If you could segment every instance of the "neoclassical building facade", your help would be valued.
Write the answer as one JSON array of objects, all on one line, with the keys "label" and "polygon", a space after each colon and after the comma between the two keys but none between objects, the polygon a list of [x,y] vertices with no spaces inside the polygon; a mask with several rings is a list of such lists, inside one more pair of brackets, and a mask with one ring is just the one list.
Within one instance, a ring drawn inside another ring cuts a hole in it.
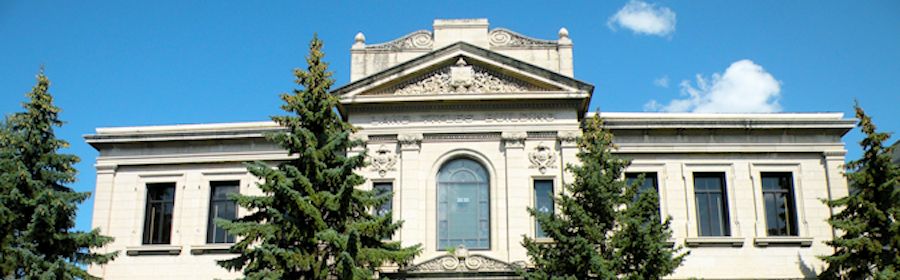
[{"label": "neoclassical building facade", "polygon": [[[552,194],[559,195],[564,185],[574,180],[564,167],[578,162],[576,140],[581,120],[594,114],[587,110],[595,86],[574,77],[573,44],[566,29],[560,29],[557,40],[534,39],[503,28],[490,28],[487,19],[434,20],[433,30],[420,30],[386,43],[368,44],[363,34],[357,34],[351,49],[351,82],[334,90],[341,100],[340,115],[360,129],[354,136],[365,141],[370,164],[359,172],[368,179],[362,187],[393,192],[393,200],[378,211],[390,209],[405,224],[393,238],[407,245],[422,244],[424,251],[407,267],[384,267],[382,275],[397,278],[509,278],[516,267],[529,265],[525,249],[519,244],[524,236],[543,238],[539,227],[526,211],[527,207],[553,212]],[[797,279],[814,277],[823,264],[816,257],[832,253],[823,242],[832,239],[835,232],[825,221],[831,211],[819,201],[847,194],[847,184],[841,173],[845,150],[841,138],[855,123],[837,113],[715,114],[632,113],[600,112],[615,137],[618,155],[634,160],[625,177],[646,176],[645,186],[659,192],[661,214],[672,217],[673,243],[685,246],[691,254],[669,279]],[[241,275],[216,266],[215,261],[233,256],[226,251],[235,238],[210,222],[216,218],[233,218],[247,213],[225,198],[231,192],[258,194],[258,179],[249,174],[242,163],[259,160],[274,163],[289,158],[285,151],[263,138],[263,133],[281,129],[271,122],[99,128],[85,140],[99,151],[93,225],[116,240],[101,251],[120,251],[120,256],[110,264],[89,267],[92,274],[109,279],[234,279]]]}]

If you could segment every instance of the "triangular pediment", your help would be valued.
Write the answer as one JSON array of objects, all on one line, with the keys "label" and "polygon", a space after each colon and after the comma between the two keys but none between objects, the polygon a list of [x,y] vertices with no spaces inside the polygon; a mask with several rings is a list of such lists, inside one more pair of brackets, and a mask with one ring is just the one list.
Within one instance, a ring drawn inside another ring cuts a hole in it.
[{"label": "triangular pediment", "polygon": [[555,85],[532,81],[514,74],[505,74],[495,68],[487,65],[469,63],[465,56],[459,56],[454,64],[438,65],[435,70],[426,71],[398,79],[395,81],[362,93],[362,95],[428,95],[451,94],[479,94],[536,92],[549,91],[563,91],[564,89]]},{"label": "triangular pediment", "polygon": [[364,99],[391,97],[402,98],[431,97],[469,95],[482,95],[487,96],[529,94],[576,94],[589,96],[594,87],[570,77],[465,43],[459,42],[353,82],[335,90],[344,104]]}]

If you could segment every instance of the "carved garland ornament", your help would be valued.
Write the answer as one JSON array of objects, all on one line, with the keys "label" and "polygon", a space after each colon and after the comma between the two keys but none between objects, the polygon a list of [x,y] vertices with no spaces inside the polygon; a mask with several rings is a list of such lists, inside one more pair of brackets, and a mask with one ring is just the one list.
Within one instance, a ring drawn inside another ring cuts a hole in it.
[{"label": "carved garland ornament", "polygon": [[[465,253],[450,254],[429,260],[409,268],[407,271],[412,272],[440,272],[455,271],[459,272],[470,271],[513,271],[517,267],[485,256],[475,254],[469,255],[466,249]],[[456,250],[465,250],[463,247]]]},{"label": "carved garland ornament", "polygon": [[555,164],[556,160],[556,154],[551,148],[547,146],[541,141],[535,148],[535,150],[529,153],[529,159],[532,164],[529,168],[537,168],[543,175],[548,168],[556,168]]},{"label": "carved garland ornament", "polygon": [[510,77],[488,71],[480,67],[470,65],[461,57],[454,66],[443,68],[426,75],[422,78],[392,89],[388,89],[386,93],[392,93],[396,95],[446,94],[473,93],[502,93],[536,91],[543,89],[528,84]]},{"label": "carved garland ornament", "polygon": [[381,145],[370,158],[370,165],[372,171],[377,171],[380,176],[384,177],[388,171],[392,171],[396,170],[395,166],[397,162],[397,156],[392,149],[388,149],[385,145]]}]

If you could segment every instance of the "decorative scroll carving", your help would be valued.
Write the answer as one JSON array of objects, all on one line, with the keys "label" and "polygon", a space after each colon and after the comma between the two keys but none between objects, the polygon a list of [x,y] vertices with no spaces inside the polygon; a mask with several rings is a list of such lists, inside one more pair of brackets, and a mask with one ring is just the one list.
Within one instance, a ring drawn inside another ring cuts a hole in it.
[{"label": "decorative scroll carving", "polygon": [[398,160],[396,155],[393,149],[388,149],[385,145],[381,145],[374,153],[370,158],[370,162],[371,170],[377,171],[380,176],[384,177],[388,171],[392,171],[396,170],[395,166]]},{"label": "decorative scroll carving", "polygon": [[529,46],[556,46],[557,42],[556,41],[531,38],[509,30],[501,28],[497,28],[489,32],[490,44],[492,46],[514,47]]},{"label": "decorative scroll carving", "polygon": [[506,148],[512,148],[516,147],[517,148],[524,147],[524,143],[527,137],[527,133],[523,131],[510,131],[508,132],[502,132],[501,138],[504,142]]},{"label": "decorative scroll carving", "polygon": [[374,44],[366,46],[367,49],[390,50],[419,49],[425,49],[430,50],[433,45],[433,36],[431,31],[424,30],[420,30],[408,34],[394,40],[387,42],[378,44]]},{"label": "decorative scroll carving", "polygon": [[470,65],[461,57],[454,66],[445,67],[435,70],[420,77],[404,82],[399,85],[384,89],[373,94],[415,95],[430,94],[489,93],[503,93],[537,91],[544,91],[548,90],[506,75],[494,72],[475,65]]},{"label": "decorative scroll carving", "polygon": [[548,168],[556,168],[555,164],[557,156],[553,150],[542,142],[541,142],[536,146],[534,151],[529,153],[529,159],[532,164],[529,168],[537,168],[543,175]]},{"label": "decorative scroll carving", "polygon": [[459,272],[474,271],[513,271],[517,267],[486,256],[474,254],[476,255],[458,256],[446,255],[429,260],[417,265],[411,267],[406,271],[413,272],[442,272],[455,271]]}]

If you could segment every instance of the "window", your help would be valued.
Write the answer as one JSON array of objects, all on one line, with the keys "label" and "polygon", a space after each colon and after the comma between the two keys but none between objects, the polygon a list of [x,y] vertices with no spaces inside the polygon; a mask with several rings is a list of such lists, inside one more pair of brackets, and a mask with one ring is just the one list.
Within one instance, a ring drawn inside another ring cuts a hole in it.
[{"label": "window", "polygon": [[767,232],[769,236],[794,236],[798,235],[797,229],[796,216],[791,173],[779,172],[765,172],[761,174],[762,191],[765,207]]},{"label": "window", "polygon": [[694,188],[698,218],[699,232],[699,236],[729,236],[730,232],[728,208],[725,189],[725,177],[724,173],[694,173]]},{"label": "window", "polygon": [[227,220],[234,220],[237,216],[237,204],[228,198],[229,194],[239,192],[239,181],[221,181],[210,183],[211,190],[208,221],[207,236],[207,243],[235,243],[235,237],[219,226],[215,224],[216,217]]},{"label": "window", "polygon": [[626,177],[626,183],[630,185],[638,179],[642,175],[644,175],[644,179],[643,183],[639,187],[639,192],[643,193],[644,192],[652,190],[653,192],[658,190],[657,176],[655,172],[628,172],[630,173],[625,173]]},{"label": "window", "polygon": [[472,159],[453,159],[443,165],[437,174],[438,236],[438,244],[437,248],[441,250],[462,245],[470,249],[490,249],[489,177],[484,167]]},{"label": "window", "polygon": [[[392,193],[392,182],[376,182],[373,184],[373,188],[375,191],[376,195],[380,196]],[[382,216],[386,215],[392,211],[392,198],[388,198],[386,201],[376,208],[376,215]]]},{"label": "window", "polygon": [[[534,194],[535,198],[534,205],[534,210],[543,213],[554,213],[554,203],[553,199],[554,195],[553,184],[554,186],[553,180],[534,180]],[[545,232],[541,229],[541,225],[535,219],[535,236],[539,238],[546,237]]]},{"label": "window", "polygon": [[143,236],[143,244],[169,244],[171,236],[173,214],[175,193],[175,183],[152,183],[147,185],[147,195]]}]

